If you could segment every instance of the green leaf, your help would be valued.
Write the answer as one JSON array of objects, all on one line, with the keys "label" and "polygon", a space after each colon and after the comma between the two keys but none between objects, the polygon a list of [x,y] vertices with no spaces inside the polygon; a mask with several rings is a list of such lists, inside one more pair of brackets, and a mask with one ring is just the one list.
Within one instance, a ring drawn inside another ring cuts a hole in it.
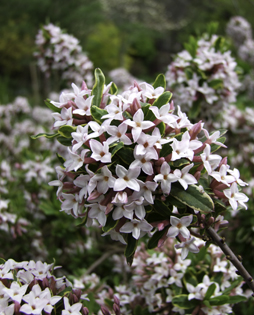
[{"label": "green leaf", "polygon": [[162,88],[166,89],[166,80],[164,74],[159,74],[156,78],[154,83],[153,84],[154,89],[156,89],[158,87],[164,87]]},{"label": "green leaf", "polygon": [[[211,145],[211,153],[213,153],[218,150],[221,146],[222,145],[218,145],[213,143]],[[219,138],[215,141],[221,142],[223,145],[226,140],[226,137],[221,137]]]},{"label": "green leaf", "polygon": [[203,213],[209,213],[213,211],[214,207],[213,201],[212,200],[209,195],[201,190],[198,186],[194,185],[189,185],[186,191],[179,183],[176,183],[172,184],[172,185],[170,194],[184,204],[195,210],[199,211]]},{"label": "green leaf", "polygon": [[103,116],[108,114],[109,113],[105,110],[98,107],[94,105],[92,105],[90,109],[91,114],[93,118],[97,123],[101,124],[103,120],[102,117]]},{"label": "green leaf", "polygon": [[171,161],[170,160],[169,165],[173,167],[178,168],[182,166],[186,166],[190,164],[190,161],[187,159],[183,158],[175,161]]},{"label": "green leaf", "polygon": [[153,209],[154,208],[156,212],[160,214],[169,218],[172,213],[172,206],[171,208],[164,203],[163,201],[156,199],[154,201]]},{"label": "green leaf", "polygon": [[146,104],[141,107],[144,114],[144,120],[150,121],[154,121],[156,118],[154,114],[150,109],[151,104]]},{"label": "green leaf", "polygon": [[168,91],[167,91],[163,93],[153,102],[154,103],[151,105],[156,106],[159,108],[160,108],[164,105],[169,103],[169,102],[172,97],[172,93]]},{"label": "green leaf", "polygon": [[192,119],[196,118],[199,114],[201,110],[201,103],[199,102],[193,102],[193,104],[189,111],[188,110],[188,115],[190,119]]},{"label": "green leaf", "polygon": [[221,79],[215,79],[213,80],[209,82],[208,81],[208,86],[214,89],[218,89],[223,87],[223,80]]},{"label": "green leaf", "polygon": [[139,241],[134,238],[133,239],[131,232],[127,237],[127,246],[126,246],[124,254],[127,259],[127,261],[130,265],[132,264],[134,255],[137,247],[138,242]]},{"label": "green leaf", "polygon": [[217,296],[209,300],[209,302],[211,306],[220,305],[228,304],[229,302],[229,296],[227,295],[219,295],[221,296]]},{"label": "green leaf", "polygon": [[70,126],[68,125],[64,125],[66,126],[61,126],[58,131],[59,134],[63,137],[68,138],[72,138],[72,137],[71,133],[76,131],[77,127]]},{"label": "green leaf", "polygon": [[112,217],[112,213],[114,212],[112,211],[108,214],[106,223],[104,227],[102,229],[104,233],[105,231],[105,233],[110,231],[115,228],[118,223],[119,220],[114,220]]},{"label": "green leaf", "polygon": [[194,36],[190,36],[189,41],[189,42],[184,44],[185,51],[186,49],[194,59],[195,55],[196,57],[196,53],[198,46],[197,41]]},{"label": "green leaf", "polygon": [[52,104],[50,99],[48,99],[44,101],[47,107],[51,110],[55,112],[61,113],[59,112],[61,112],[61,108],[59,108],[55,106]]},{"label": "green leaf", "polygon": [[213,294],[216,288],[216,284],[214,283],[212,283],[208,288],[204,298],[205,300],[209,300],[210,298]]},{"label": "green leaf", "polygon": [[229,300],[228,303],[231,304],[235,304],[243,301],[247,301],[247,298],[244,296],[238,295],[234,295],[236,296],[229,296]]},{"label": "green leaf", "polygon": [[223,295],[229,294],[231,291],[241,283],[243,279],[242,277],[238,277],[234,282],[233,280],[233,283],[227,288],[223,291]]},{"label": "green leaf", "polygon": [[153,249],[157,247],[158,245],[159,240],[162,238],[168,228],[166,226],[164,229],[160,231],[156,231],[149,240],[147,246],[148,249]]},{"label": "green leaf", "polygon": [[51,139],[59,135],[57,134],[59,133],[52,134],[44,133],[40,133],[38,134],[30,137],[34,140],[35,140],[41,137],[46,137],[47,139]]},{"label": "green leaf", "polygon": [[184,70],[186,76],[188,80],[191,80],[193,76],[193,72],[191,68],[190,67],[186,67]]},{"label": "green leaf", "polygon": [[99,68],[96,68],[95,71],[95,83],[93,87],[91,95],[94,95],[93,101],[93,105],[100,107],[101,101],[102,99],[105,82],[105,78],[103,73],[102,72]]},{"label": "green leaf", "polygon": [[67,146],[71,146],[72,144],[72,140],[71,138],[67,138],[62,136],[59,136],[57,137],[58,143],[59,141],[62,145]]},{"label": "green leaf", "polygon": [[160,130],[160,134],[163,136],[165,132],[166,128],[165,124],[166,123],[163,122],[159,123],[156,127]]},{"label": "green leaf", "polygon": [[110,94],[112,95],[116,95],[118,91],[118,89],[115,83],[113,81],[110,87]]},{"label": "green leaf", "polygon": [[188,300],[188,295],[184,294],[182,294],[180,295],[174,296],[172,300],[172,304],[182,309],[190,309],[196,307],[200,302],[194,299],[190,300]]},{"label": "green leaf", "polygon": [[62,291],[57,294],[61,296],[65,296],[69,295],[70,292],[72,292],[72,287],[68,287],[66,288]]},{"label": "green leaf", "polygon": [[109,147],[110,149],[113,148],[112,152],[111,153],[111,158],[121,149],[124,147],[124,143],[122,142],[117,142],[119,143],[115,143]]},{"label": "green leaf", "polygon": [[118,151],[117,154],[117,155],[125,164],[130,165],[134,160],[134,152],[133,154],[134,150],[133,149],[128,147],[124,147],[124,149]]},{"label": "green leaf", "polygon": [[[56,154],[56,155],[59,160],[63,165],[65,161],[65,160],[62,156],[57,153]],[[63,169],[64,169],[64,168],[63,167]]]},{"label": "green leaf", "polygon": [[39,209],[43,211],[46,215],[57,215],[61,212],[59,212],[60,208],[58,209],[55,208],[53,203],[49,201],[44,201],[39,204]]},{"label": "green leaf", "polygon": [[162,145],[162,149],[160,151],[160,157],[165,157],[170,154],[171,154],[173,150],[170,144],[168,143],[166,143]]}]

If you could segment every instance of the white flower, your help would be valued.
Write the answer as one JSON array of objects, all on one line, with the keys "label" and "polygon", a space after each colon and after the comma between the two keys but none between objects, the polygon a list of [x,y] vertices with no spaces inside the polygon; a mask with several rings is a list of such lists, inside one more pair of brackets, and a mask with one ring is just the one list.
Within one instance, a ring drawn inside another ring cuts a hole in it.
[{"label": "white flower", "polygon": [[182,285],[182,281],[181,280],[184,275],[183,273],[177,273],[174,269],[170,269],[170,273],[171,277],[168,280],[168,284],[175,284],[179,287],[180,287],[184,286]]},{"label": "white flower", "polygon": [[206,146],[203,153],[200,156],[203,162],[204,166],[208,173],[210,175],[213,170],[217,168],[222,158],[222,157],[216,154],[211,154],[211,148],[209,144],[206,144]]},{"label": "white flower", "polygon": [[170,222],[172,226],[169,229],[167,233],[167,236],[170,237],[174,237],[178,235],[179,233],[185,238],[189,238],[190,234],[190,231],[186,228],[191,224],[193,217],[193,215],[188,215],[190,216],[184,216],[181,218],[180,219],[176,217],[172,216],[170,216]]},{"label": "white flower", "polygon": [[196,178],[192,175],[188,173],[190,169],[194,166],[193,162],[192,164],[186,166],[182,169],[181,170],[179,169],[174,170],[173,174],[174,174],[179,182],[185,190],[188,188],[188,185],[196,184],[197,182]]},{"label": "white flower", "polygon": [[21,286],[16,282],[12,282],[10,288],[4,288],[3,291],[14,301],[21,303],[21,301],[23,297],[26,292],[28,285],[28,284]]},{"label": "white flower", "polygon": [[82,116],[91,116],[90,110],[92,103],[92,101],[94,97],[94,95],[93,95],[91,96],[90,96],[86,99],[83,98],[83,96],[77,96],[75,100],[75,104],[77,105],[78,109],[75,109],[73,112],[73,114],[78,114]]},{"label": "white flower", "polygon": [[107,189],[112,188],[114,187],[115,179],[112,175],[111,171],[110,171],[106,165],[100,169],[100,173],[96,173],[91,179],[88,185],[97,186],[97,191],[100,193],[104,194],[109,190]]},{"label": "white flower", "polygon": [[105,215],[106,206],[101,205],[97,203],[90,205],[87,206],[91,207],[91,208],[88,213],[88,217],[90,218],[97,219],[99,223],[103,226],[105,226],[107,218],[106,213]]},{"label": "white flower", "polygon": [[237,210],[238,204],[240,204],[243,208],[247,209],[245,202],[246,202],[250,199],[243,193],[238,192],[238,188],[236,182],[234,182],[229,189],[222,190],[227,199],[228,198],[230,204],[233,210]]},{"label": "white flower", "polygon": [[194,151],[192,151],[202,146],[202,142],[201,142],[197,140],[189,140],[191,139],[188,131],[186,131],[182,136],[182,137],[181,141],[178,141],[178,140],[174,138],[172,139],[173,143],[171,144],[172,150],[173,148],[172,156],[171,160],[174,161],[183,158],[187,158],[192,161],[194,156]]},{"label": "white flower", "polygon": [[135,239],[139,239],[139,237],[143,234],[144,236],[144,233],[141,234],[141,232],[148,232],[152,230],[154,228],[145,220],[140,221],[136,219],[134,219],[133,221],[127,222],[121,227],[119,231],[122,233],[132,233],[132,235]]},{"label": "white flower", "polygon": [[132,143],[132,142],[128,136],[126,134],[127,130],[127,126],[125,123],[121,123],[118,127],[116,126],[108,126],[107,131],[107,133],[111,135],[112,136],[107,139],[108,144],[110,144],[116,141],[121,141],[126,145],[131,145]]},{"label": "white flower", "polygon": [[118,177],[115,182],[114,187],[114,191],[121,191],[128,187],[129,188],[133,190],[138,191],[140,190],[140,187],[137,181],[137,177],[139,176],[140,172],[140,167],[130,168],[128,169],[130,170],[125,169],[123,166],[118,164],[116,167],[116,174]]},{"label": "white flower", "polygon": [[160,174],[159,174],[154,177],[154,181],[157,182],[161,182],[161,187],[164,194],[169,194],[171,190],[171,184],[172,182],[176,182],[177,180],[176,176],[172,173],[169,165],[167,162],[163,162],[163,163],[160,170]]},{"label": "white flower", "polygon": [[92,152],[91,158],[93,158],[97,161],[101,161],[103,163],[110,163],[111,161],[111,154],[109,151],[109,146],[107,142],[103,142],[102,144],[98,141],[94,139],[91,139],[90,141],[90,145]]},{"label": "white flower", "polygon": [[144,121],[144,114],[142,110],[143,109],[138,109],[134,115],[133,117],[133,121],[129,119],[126,120],[125,123],[126,124],[132,127],[132,129],[131,130],[134,142],[138,141],[137,140],[140,136],[142,131],[154,126],[154,123],[150,121]]},{"label": "white flower", "polygon": [[216,180],[217,181],[222,183],[228,186],[228,187],[230,186],[229,184],[233,182],[235,180],[233,176],[229,175],[226,175],[229,170],[229,166],[224,164],[222,164],[219,170],[219,172],[213,171],[211,172],[210,176],[214,177]]},{"label": "white flower", "polygon": [[82,303],[76,303],[70,306],[69,301],[67,297],[64,297],[64,305],[65,309],[62,311],[62,315],[68,315],[70,314],[77,315],[81,314],[80,315],[82,314],[79,312],[82,306]]},{"label": "white flower", "polygon": [[195,239],[193,238],[191,238],[191,239],[185,242],[183,242],[179,244],[175,245],[175,248],[179,249],[180,248],[182,249],[181,253],[181,257],[183,260],[187,257],[189,252],[196,253],[200,252],[199,251],[199,249],[194,243]]}]

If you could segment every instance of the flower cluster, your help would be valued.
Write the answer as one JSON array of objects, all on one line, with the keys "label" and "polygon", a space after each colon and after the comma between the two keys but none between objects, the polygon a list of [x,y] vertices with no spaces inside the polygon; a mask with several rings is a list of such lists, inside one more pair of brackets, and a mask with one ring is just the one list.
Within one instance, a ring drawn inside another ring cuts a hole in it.
[{"label": "flower cluster", "polygon": [[[222,315],[232,313],[232,306],[240,301],[246,300],[251,294],[250,290],[244,291],[242,287],[243,283],[241,277],[237,276],[235,267],[229,262],[226,259],[219,247],[212,245],[207,249],[204,242],[197,239],[196,241],[200,249],[198,262],[195,256],[191,256],[190,259],[182,260],[180,253],[174,254],[173,248],[175,243],[172,239],[168,239],[162,247],[149,252],[145,249],[145,244],[141,243],[136,252],[131,270],[132,279],[128,284],[115,286],[116,296],[121,300],[121,311],[125,314],[134,314],[141,305],[143,310],[147,310],[147,313],[178,314],[201,314]],[[100,294],[103,299],[110,297],[105,291]],[[121,268],[118,270],[122,275],[125,269]]]},{"label": "flower cluster", "polygon": [[190,43],[186,45],[186,50],[177,54],[174,60],[168,67],[166,74],[167,85],[169,89],[174,95],[174,101],[181,106],[182,110],[190,111],[190,115],[194,117],[199,117],[208,121],[219,113],[221,109],[225,108],[229,104],[236,102],[237,89],[241,86],[240,85],[236,71],[236,62],[231,56],[231,51],[224,51],[224,46],[222,38],[214,35],[210,38],[204,37],[197,41],[192,37]]},{"label": "flower cluster", "polygon": [[252,31],[250,23],[242,17],[240,16],[235,16],[230,19],[230,20],[227,25],[226,30],[227,35],[233,40],[235,46],[239,48],[245,41],[252,38]]},{"label": "flower cluster", "polygon": [[47,76],[50,76],[52,70],[60,70],[62,73],[62,78],[68,81],[81,82],[85,78],[88,84],[92,84],[92,72],[93,66],[92,62],[88,59],[87,55],[83,52],[78,40],[73,36],[65,33],[57,26],[50,24],[43,26],[36,36],[36,43],[38,52],[34,53],[38,60],[38,65],[42,72],[45,72]]},{"label": "flower cluster", "polygon": [[[191,225],[195,225],[196,213],[214,213],[215,219],[219,211],[228,204],[235,210],[239,207],[247,208],[248,197],[239,191],[239,186],[247,185],[239,178],[238,169],[231,170],[225,158],[213,153],[224,144],[219,131],[209,134],[202,123],[192,124],[179,107],[176,114],[171,99],[171,93],[165,90],[165,79],[163,75],[158,76],[153,86],[145,82],[139,84],[135,83],[128,89],[117,95],[116,86],[112,83],[106,86],[104,77],[100,70],[96,69],[96,82],[93,89],[89,90],[84,82],[81,89],[72,83],[73,93],[61,94],[59,102],[47,102],[48,106],[56,110],[52,115],[55,119],[54,128],[58,130],[53,136],[68,147],[69,156],[63,162],[63,167],[57,168],[58,179],[49,183],[58,187],[57,195],[61,203],[61,210],[77,218],[84,218],[84,224],[90,227],[95,219],[102,227],[105,235],[109,234],[112,238],[128,244],[132,256],[134,252],[137,240],[157,227],[158,231],[151,237],[152,246],[157,246],[158,241],[163,242],[167,236],[179,238],[182,242],[180,246],[183,250],[183,258],[187,257],[188,251],[197,252],[198,250],[191,237],[190,230]],[[223,201],[224,207],[219,201]]]}]

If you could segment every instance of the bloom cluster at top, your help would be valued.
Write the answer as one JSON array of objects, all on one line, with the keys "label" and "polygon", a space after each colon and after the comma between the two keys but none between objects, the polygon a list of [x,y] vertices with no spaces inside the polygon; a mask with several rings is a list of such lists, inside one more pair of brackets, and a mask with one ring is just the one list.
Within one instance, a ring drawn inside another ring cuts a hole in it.
[{"label": "bloom cluster at top", "polygon": [[220,49],[223,41],[217,35],[213,35],[210,39],[205,37],[202,38],[197,41],[193,40],[189,45],[189,51],[185,50],[177,54],[173,62],[168,67],[166,74],[167,85],[169,89],[174,95],[174,101],[184,110],[189,111],[191,108],[195,115],[209,120],[211,116],[216,116],[222,108],[236,101],[237,90],[240,85],[236,71],[236,62],[231,56],[231,52]]},{"label": "bloom cluster at top", "polygon": [[[83,217],[85,225],[90,226],[95,219],[103,228],[104,235],[108,234],[124,243],[128,242],[129,236],[137,240],[157,226],[159,231],[164,231],[164,236],[177,237],[182,240],[181,247],[185,258],[189,251],[197,252],[198,250],[193,241],[188,227],[192,224],[195,213],[190,211],[212,212],[216,208],[213,201],[222,200],[225,205],[229,204],[235,211],[239,206],[246,208],[247,196],[240,192],[238,187],[246,184],[240,180],[238,169],[231,170],[225,158],[213,153],[222,145],[219,130],[209,135],[202,122],[193,125],[180,108],[174,114],[174,108],[170,93],[161,86],[154,87],[146,82],[135,84],[120,94],[113,94],[114,84],[104,85],[102,72],[96,69],[96,83],[92,91],[83,83],[81,90],[73,83],[73,93],[61,94],[59,102],[50,102],[58,112],[52,114],[55,119],[54,127],[57,131],[58,140],[68,146],[69,156],[63,162],[63,167],[57,167],[58,179],[49,183],[58,187],[57,195],[61,203],[61,210],[75,217]],[[201,187],[200,177],[205,178]],[[205,191],[213,192],[210,197]]]},{"label": "bloom cluster at top", "polygon": [[63,80],[73,81],[78,83],[85,79],[90,86],[92,82],[92,72],[93,66],[92,62],[88,59],[87,55],[83,52],[78,40],[73,36],[65,33],[57,26],[56,26],[51,23],[44,26],[38,33],[36,37],[36,43],[38,52],[34,53],[38,60],[38,65],[42,72],[45,72],[49,76],[52,70],[58,70],[62,71]]}]

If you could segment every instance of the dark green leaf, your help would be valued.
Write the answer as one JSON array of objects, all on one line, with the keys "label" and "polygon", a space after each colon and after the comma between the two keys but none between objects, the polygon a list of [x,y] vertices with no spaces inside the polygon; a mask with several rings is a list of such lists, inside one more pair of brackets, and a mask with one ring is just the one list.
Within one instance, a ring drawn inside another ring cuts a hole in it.
[{"label": "dark green leaf", "polygon": [[144,104],[146,105],[142,106],[142,110],[144,114],[144,120],[150,121],[154,121],[156,118],[152,111],[151,112],[150,107],[152,105],[148,104]]},{"label": "dark green leaf", "polygon": [[62,145],[67,146],[71,146],[72,144],[72,140],[71,138],[67,138],[60,136],[58,136],[57,139]]},{"label": "dark green leaf", "polygon": [[196,101],[195,103],[194,101],[192,106],[188,112],[188,114],[189,118],[193,119],[197,117],[199,114],[201,110],[201,103]]},{"label": "dark green leaf", "polygon": [[[218,150],[221,146],[222,145],[218,145],[213,143],[211,145],[211,153],[213,153]],[[216,140],[217,141],[221,143],[224,144],[225,140],[226,142],[226,137],[221,137]]]},{"label": "dark green leaf", "polygon": [[223,295],[227,295],[228,294],[236,287],[241,283],[243,279],[242,277],[239,277],[235,280],[234,280],[232,284],[227,288],[223,291]]},{"label": "dark green leaf", "polygon": [[128,264],[132,265],[134,255],[137,247],[138,242],[139,241],[134,238],[133,238],[131,233],[129,233],[127,239],[127,243],[124,254],[127,260]]},{"label": "dark green leaf", "polygon": [[58,131],[59,134],[63,137],[68,138],[72,138],[71,133],[76,131],[77,127],[70,126],[68,125],[64,125],[66,126],[61,126]]},{"label": "dark green leaf", "polygon": [[204,298],[205,300],[209,300],[210,298],[213,294],[216,288],[216,284],[214,283],[212,283],[208,288]]},{"label": "dark green leaf", "polygon": [[163,216],[165,216],[169,218],[172,213],[172,207],[166,205],[163,201],[156,199],[154,201],[153,209],[154,207],[155,211]]},{"label": "dark green leaf", "polygon": [[163,122],[159,123],[156,127],[160,130],[160,134],[163,136],[165,132],[166,128],[165,124],[166,123]]},{"label": "dark green leaf", "polygon": [[108,114],[109,113],[105,110],[98,107],[94,105],[92,105],[90,109],[91,114],[93,118],[97,123],[101,124],[103,120],[102,117],[103,116]]},{"label": "dark green leaf", "polygon": [[183,158],[175,161],[171,161],[170,160],[169,165],[176,168],[180,168],[182,166],[186,166],[190,164],[190,161],[187,159]]},{"label": "dark green leaf", "polygon": [[166,80],[164,74],[159,74],[156,78],[154,83],[153,84],[154,89],[156,89],[158,87],[164,87],[162,88],[166,89]]},{"label": "dark green leaf", "polygon": [[113,81],[110,87],[110,94],[112,95],[116,95],[118,91],[118,89],[115,83]]},{"label": "dark green leaf", "polygon": [[195,300],[196,299],[188,300],[188,295],[184,294],[182,294],[180,295],[174,296],[172,300],[172,304],[182,309],[191,309],[195,307],[199,304],[199,301]]},{"label": "dark green leaf", "polygon": [[229,302],[229,296],[227,295],[219,295],[221,296],[217,296],[209,300],[209,302],[211,306],[220,305],[228,304]]},{"label": "dark green leaf", "polygon": [[164,229],[160,231],[156,231],[149,240],[147,246],[148,249],[152,249],[157,247],[158,245],[159,240],[163,237],[168,228],[166,226]]},{"label": "dark green leaf", "polygon": [[95,83],[93,87],[92,92],[91,94],[94,95],[93,101],[93,105],[100,107],[101,101],[102,99],[105,82],[105,78],[103,73],[102,72],[99,68],[96,68],[95,71]]},{"label": "dark green leaf", "polygon": [[[111,158],[121,149],[124,147],[124,144],[123,142],[117,142],[119,143],[114,143],[111,147],[110,145],[110,149],[113,148],[112,152],[111,153]],[[122,149],[124,150],[126,148]]]},{"label": "dark green leaf", "polygon": [[113,213],[112,211],[108,214],[106,223],[104,227],[102,228],[103,232],[108,232],[115,228],[118,223],[119,220],[114,220],[112,217],[112,213]]},{"label": "dark green leaf", "polygon": [[199,211],[203,213],[208,213],[213,211],[214,207],[213,201],[212,200],[208,194],[201,190],[198,186],[194,185],[189,185],[186,191],[179,183],[176,183],[172,184],[172,185],[170,194],[184,204],[195,210]]},{"label": "dark green leaf", "polygon": [[162,145],[162,149],[160,151],[160,157],[165,157],[172,153],[173,150],[170,144],[168,143],[166,143]]},{"label": "dark green leaf", "polygon": [[47,139],[51,139],[59,135],[57,134],[59,133],[52,134],[44,133],[40,133],[38,134],[30,137],[34,140],[37,139],[41,137],[46,137]]},{"label": "dark green leaf", "polygon": [[248,300],[247,299],[245,296],[237,295],[233,296],[229,296],[229,299],[228,303],[230,304],[234,304],[244,301]]},{"label": "dark green leaf", "polygon": [[59,108],[55,106],[52,104],[50,99],[48,99],[44,101],[47,107],[53,111],[56,112],[60,113],[61,112],[61,108]]},{"label": "dark green leaf", "polygon": [[218,89],[223,88],[223,80],[221,79],[215,79],[213,80],[209,82],[208,81],[208,86],[214,89]]},{"label": "dark green leaf", "polygon": [[168,91],[167,91],[163,93],[153,102],[153,106],[158,106],[156,107],[160,108],[164,105],[168,104],[170,100],[172,97],[172,93]]},{"label": "dark green leaf", "polygon": [[133,151],[134,151],[133,149],[128,147],[124,147],[123,149],[118,151],[117,154],[117,155],[125,164],[130,165],[134,160],[134,156]]}]

